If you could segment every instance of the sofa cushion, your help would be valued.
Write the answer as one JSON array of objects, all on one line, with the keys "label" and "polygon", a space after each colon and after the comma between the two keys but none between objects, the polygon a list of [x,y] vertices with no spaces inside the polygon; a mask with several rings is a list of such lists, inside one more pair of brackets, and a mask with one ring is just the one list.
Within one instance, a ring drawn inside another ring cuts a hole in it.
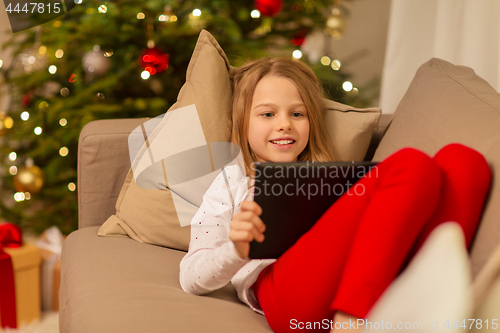
[{"label": "sofa cushion", "polygon": [[[495,323],[498,325],[498,313],[500,313],[500,245],[498,245],[476,277],[473,284],[473,295],[474,299],[473,306],[474,311],[472,318],[483,318],[483,325],[482,330],[485,326],[484,320],[489,318],[489,327]],[[482,332],[481,328],[474,325],[471,331],[474,332]],[[496,319],[494,322],[491,320]]]},{"label": "sofa cushion", "polygon": [[[68,236],[63,245],[61,286],[60,293],[60,331],[73,333],[104,332],[215,332],[219,333],[248,332],[272,332],[267,323],[265,317],[252,311],[249,307],[239,301],[233,287],[229,284],[219,290],[204,296],[198,296],[187,293],[182,290],[179,283],[179,264],[185,252],[137,242],[131,239],[107,237],[97,237],[98,227],[88,227],[74,232]],[[222,320],[214,320],[215,315]]]},{"label": "sofa cushion", "polygon": [[[488,162],[494,175],[500,173],[500,95],[484,80],[475,74],[471,68],[454,65],[446,61],[434,58],[424,64],[420,67],[402,100],[395,111],[392,122],[375,153],[373,160],[380,161],[403,147],[413,147],[421,150],[432,156],[444,146],[454,142],[466,145],[482,153]],[[500,240],[500,181],[498,177],[494,177],[479,228],[471,249],[471,269],[474,277]]]},{"label": "sofa cushion", "polygon": [[423,329],[428,332],[448,332],[448,328],[443,328],[448,319],[451,327],[455,319],[460,323],[463,319],[479,317],[471,317],[471,300],[469,266],[468,254],[464,246],[464,235],[459,224],[455,222],[446,222],[436,227],[425,241],[422,247],[412,260],[409,265],[391,284],[377,301],[368,314],[366,321],[372,323],[372,327],[365,323],[364,328],[368,328],[365,332],[379,332],[382,327],[388,332],[397,328],[398,324],[412,325],[404,327],[406,331],[416,332]]},{"label": "sofa cushion", "polygon": [[[169,188],[163,189],[147,189],[137,185],[130,169],[116,203],[116,213],[108,218],[99,231],[99,236],[113,236],[130,237],[138,241],[183,250],[188,250],[190,231],[190,226],[182,227],[178,215],[184,212],[176,212],[173,196]],[[230,110],[231,88],[229,75],[232,69],[223,51],[213,36],[205,30],[202,30],[187,70],[186,82],[180,90],[177,102],[168,110],[171,111],[195,104],[206,142],[228,142],[230,137]],[[327,118],[330,135],[336,155],[339,160],[362,160],[366,154],[373,131],[377,127],[381,114],[380,108],[360,109],[325,99],[327,107]],[[151,136],[158,132],[155,128]]]}]

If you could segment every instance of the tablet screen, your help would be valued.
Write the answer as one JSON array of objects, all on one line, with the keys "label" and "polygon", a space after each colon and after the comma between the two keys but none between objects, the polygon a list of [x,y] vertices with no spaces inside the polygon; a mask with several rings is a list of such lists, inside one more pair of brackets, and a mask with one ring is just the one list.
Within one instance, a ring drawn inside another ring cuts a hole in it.
[{"label": "tablet screen", "polygon": [[[260,217],[266,225],[265,240],[261,244],[255,241],[251,243],[249,257],[254,259],[277,258],[296,242],[304,233],[308,231],[330,206],[373,167],[377,162],[306,162],[274,163],[255,163],[255,186],[254,201],[260,205],[263,211]],[[355,186],[352,190],[360,192],[364,190]],[[375,171],[368,176],[377,176]]]}]

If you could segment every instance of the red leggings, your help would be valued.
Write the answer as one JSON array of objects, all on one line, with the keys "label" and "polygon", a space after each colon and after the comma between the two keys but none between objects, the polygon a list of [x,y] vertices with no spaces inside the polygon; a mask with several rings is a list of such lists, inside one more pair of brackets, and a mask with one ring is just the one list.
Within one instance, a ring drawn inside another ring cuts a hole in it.
[{"label": "red leggings", "polygon": [[355,185],[364,187],[364,195],[355,195],[353,187],[333,204],[307,233],[303,236],[273,264],[264,269],[252,287],[273,332],[290,332],[292,318],[299,322],[320,322],[324,319],[332,320],[336,310],[364,319],[370,309],[388,286],[404,269],[434,227],[443,222],[456,221],[462,226],[466,242],[465,246],[469,249],[478,225],[491,178],[491,171],[483,156],[474,150],[459,144],[451,144],[440,150],[434,158],[412,148],[402,149],[380,163]]}]

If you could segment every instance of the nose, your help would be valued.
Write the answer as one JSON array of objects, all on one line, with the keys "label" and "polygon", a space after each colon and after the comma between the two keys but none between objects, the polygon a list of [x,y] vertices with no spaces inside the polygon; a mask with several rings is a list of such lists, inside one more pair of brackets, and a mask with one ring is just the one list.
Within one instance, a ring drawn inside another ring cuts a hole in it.
[{"label": "nose", "polygon": [[292,124],[288,116],[283,116],[279,118],[277,130],[278,129],[279,131],[284,130],[291,130],[292,128]]}]

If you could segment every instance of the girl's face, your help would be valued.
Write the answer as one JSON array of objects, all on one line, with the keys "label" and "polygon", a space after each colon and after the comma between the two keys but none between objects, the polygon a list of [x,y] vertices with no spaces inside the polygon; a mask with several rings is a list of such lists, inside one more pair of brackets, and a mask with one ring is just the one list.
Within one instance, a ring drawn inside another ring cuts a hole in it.
[{"label": "girl's face", "polygon": [[250,113],[248,136],[248,142],[257,162],[289,162],[296,161],[298,156],[307,145],[309,137],[309,123],[307,110],[298,89],[293,81],[287,78],[268,75],[262,78],[258,83],[254,91]]}]

